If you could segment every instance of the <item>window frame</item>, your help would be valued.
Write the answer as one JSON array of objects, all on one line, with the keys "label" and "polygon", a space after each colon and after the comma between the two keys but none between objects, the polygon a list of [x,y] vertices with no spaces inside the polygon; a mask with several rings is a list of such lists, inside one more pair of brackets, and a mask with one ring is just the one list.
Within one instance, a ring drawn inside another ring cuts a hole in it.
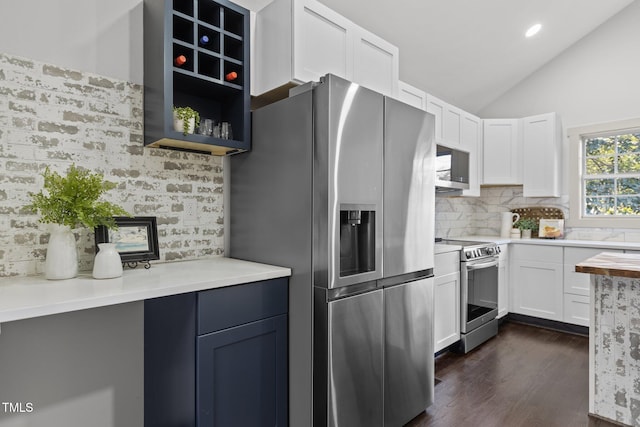
[{"label": "window frame", "polygon": [[584,216],[584,203],[582,190],[584,157],[583,138],[628,133],[636,133],[640,128],[640,118],[631,119],[570,128],[566,131],[569,139],[570,163],[569,174],[570,178],[569,207],[569,217],[566,222],[567,227],[604,228],[623,228],[640,229],[640,216],[606,216],[590,217]]}]

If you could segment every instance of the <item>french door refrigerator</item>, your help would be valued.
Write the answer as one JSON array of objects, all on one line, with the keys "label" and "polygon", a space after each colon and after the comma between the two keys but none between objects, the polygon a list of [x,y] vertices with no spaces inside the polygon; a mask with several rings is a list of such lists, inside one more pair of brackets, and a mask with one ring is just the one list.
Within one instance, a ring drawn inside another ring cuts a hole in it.
[{"label": "french door refrigerator", "polygon": [[[383,426],[391,397],[397,392],[405,400],[420,390],[420,408],[408,420],[429,405],[433,396],[432,305],[433,284],[428,277],[433,265],[433,184],[433,150],[429,132],[433,133],[433,122],[426,113],[406,121],[403,113],[394,114],[396,124],[385,123],[385,105],[392,101],[375,92],[332,75],[327,75],[318,82],[298,87],[285,99],[254,111],[252,151],[230,157],[230,181],[229,256],[291,267],[289,313],[289,425],[320,426]],[[392,128],[410,130],[408,134],[423,140],[424,147],[413,140],[411,151],[420,158],[409,159],[409,153],[396,156],[399,164],[392,167],[403,177],[385,182],[385,149],[389,157],[402,145],[400,135],[394,147],[385,147],[385,135]],[[392,221],[404,235],[410,234],[411,239],[393,234],[384,218],[387,210],[392,217],[400,210],[402,217]],[[392,210],[384,204],[382,194],[387,191],[405,195]],[[384,273],[383,251],[392,260],[397,257],[389,276]],[[398,112],[403,106],[414,112],[420,111],[397,102]],[[387,229],[390,234],[390,247],[384,244]],[[385,332],[393,337],[386,343]],[[422,246],[431,243],[431,252]],[[400,190],[387,185],[402,185]]]}]

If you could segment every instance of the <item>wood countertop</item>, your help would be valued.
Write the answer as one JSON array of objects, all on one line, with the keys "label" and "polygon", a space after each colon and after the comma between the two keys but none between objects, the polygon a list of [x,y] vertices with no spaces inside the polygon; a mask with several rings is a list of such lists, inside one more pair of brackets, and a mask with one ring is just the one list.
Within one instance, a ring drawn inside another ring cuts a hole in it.
[{"label": "wood countertop", "polygon": [[575,267],[575,271],[578,272],[600,275],[613,276],[631,278],[640,278],[640,255],[629,253],[618,253],[604,252],[579,263]]}]

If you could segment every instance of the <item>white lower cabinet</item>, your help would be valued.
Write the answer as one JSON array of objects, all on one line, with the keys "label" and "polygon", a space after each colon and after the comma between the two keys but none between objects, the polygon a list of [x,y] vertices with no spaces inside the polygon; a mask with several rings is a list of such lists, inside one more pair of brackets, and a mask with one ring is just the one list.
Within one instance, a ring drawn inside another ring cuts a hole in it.
[{"label": "white lower cabinet", "polygon": [[563,299],[564,307],[564,322],[567,323],[589,327],[590,315],[590,296],[570,294],[565,293]]},{"label": "white lower cabinet", "polygon": [[575,265],[602,252],[622,252],[622,250],[595,248],[569,247],[564,247],[564,274],[563,278],[564,298],[564,322],[574,324],[585,326],[589,327],[590,283],[590,275],[582,273],[575,272]]},{"label": "white lower cabinet", "polygon": [[460,340],[460,269],[459,252],[455,252],[448,252],[435,255],[435,264],[434,273],[435,277],[434,306],[434,352],[437,352]]},{"label": "white lower cabinet", "polygon": [[508,245],[506,244],[499,245],[500,250],[498,276],[498,313],[497,318],[501,318],[509,313],[509,278],[508,271],[509,273],[508,262]]},{"label": "white lower cabinet", "polygon": [[563,247],[529,245],[514,245],[511,249],[511,280],[513,293],[512,306],[513,312],[545,319],[560,321],[564,321],[563,312]]}]

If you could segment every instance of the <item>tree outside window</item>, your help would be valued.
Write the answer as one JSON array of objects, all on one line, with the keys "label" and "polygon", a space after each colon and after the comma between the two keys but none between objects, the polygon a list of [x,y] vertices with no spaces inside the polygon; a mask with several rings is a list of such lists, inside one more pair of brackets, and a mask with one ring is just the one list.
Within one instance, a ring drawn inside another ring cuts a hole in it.
[{"label": "tree outside window", "polygon": [[583,159],[582,170],[582,194],[584,210],[581,214],[585,217],[622,216],[640,216],[640,130],[618,134],[582,138]]}]

